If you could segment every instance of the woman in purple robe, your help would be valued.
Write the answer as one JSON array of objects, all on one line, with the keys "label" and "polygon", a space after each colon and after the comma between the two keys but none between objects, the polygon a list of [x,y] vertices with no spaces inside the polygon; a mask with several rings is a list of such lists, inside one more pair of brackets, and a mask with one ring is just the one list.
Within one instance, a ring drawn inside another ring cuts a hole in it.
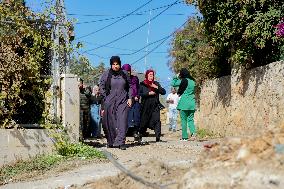
[{"label": "woman in purple robe", "polygon": [[132,106],[129,111],[128,114],[128,129],[127,134],[131,136],[134,136],[135,140],[139,140],[138,136],[140,121],[140,112],[139,93],[138,95],[139,87],[139,80],[137,76],[131,75],[131,65],[127,64],[124,64],[122,67],[123,70],[127,71],[129,76],[130,76],[132,88],[130,89],[132,90],[133,102]]},{"label": "woman in purple robe", "polygon": [[111,68],[105,72],[103,74],[100,80],[99,89],[100,87],[100,92],[104,99],[103,102],[102,112],[103,116],[103,126],[105,127],[108,147],[112,147],[119,148],[125,150],[126,148],[125,143],[127,127],[127,117],[129,109],[132,104],[132,90],[129,90],[132,88],[130,78],[127,73],[121,69],[121,61],[119,56],[111,56],[110,62]]}]

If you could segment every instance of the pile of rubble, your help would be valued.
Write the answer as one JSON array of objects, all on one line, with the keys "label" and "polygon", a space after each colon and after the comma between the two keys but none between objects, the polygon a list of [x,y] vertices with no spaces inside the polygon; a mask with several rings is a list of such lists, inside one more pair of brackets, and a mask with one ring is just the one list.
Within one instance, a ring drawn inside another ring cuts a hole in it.
[{"label": "pile of rubble", "polygon": [[[138,163],[130,170],[134,175],[139,177],[145,181],[152,183],[158,187],[153,188],[159,188],[158,186],[166,185],[166,188],[170,189],[174,189],[177,187],[178,179],[182,177],[186,173],[187,169],[178,167],[171,166],[171,167],[155,159],[151,159],[150,161],[145,164]],[[81,188],[88,189],[127,189],[148,189],[153,187],[151,187],[136,181],[129,177],[131,176],[121,173],[116,176],[104,178],[92,183],[88,183],[81,187],[72,187],[77,189]]]},{"label": "pile of rubble", "polygon": [[195,164],[194,168],[185,175],[178,188],[208,188],[212,189],[217,188],[284,188],[284,123],[280,127],[268,129],[260,135],[238,138],[237,137],[231,138],[227,138],[221,142],[215,143],[211,143],[204,145],[205,150],[201,156],[200,160]]}]

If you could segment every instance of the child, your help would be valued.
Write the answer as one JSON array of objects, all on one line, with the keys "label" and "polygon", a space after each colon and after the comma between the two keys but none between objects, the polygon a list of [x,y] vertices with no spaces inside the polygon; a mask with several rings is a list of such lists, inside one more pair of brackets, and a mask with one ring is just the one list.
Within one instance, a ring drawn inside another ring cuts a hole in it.
[{"label": "child", "polygon": [[167,98],[166,102],[169,103],[169,131],[171,131],[176,132],[177,118],[178,113],[177,109],[177,105],[179,100],[179,97],[177,93],[175,88],[173,87],[172,86],[171,92],[167,97]]}]

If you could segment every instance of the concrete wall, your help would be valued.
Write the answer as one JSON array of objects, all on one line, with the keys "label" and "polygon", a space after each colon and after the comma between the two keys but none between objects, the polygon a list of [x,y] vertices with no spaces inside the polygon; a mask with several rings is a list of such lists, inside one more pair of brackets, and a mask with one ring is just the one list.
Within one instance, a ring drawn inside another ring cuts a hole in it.
[{"label": "concrete wall", "polygon": [[240,70],[232,72],[232,75],[212,80],[207,82],[202,86],[200,98],[200,106],[197,111],[195,117],[196,125],[200,128],[204,128],[223,135],[243,135],[256,133],[268,127],[277,126],[284,121],[284,61],[279,61],[265,66],[256,68],[249,70]]},{"label": "concrete wall", "polygon": [[61,98],[60,109],[62,109],[62,123],[66,128],[72,142],[78,142],[79,140],[79,134],[80,114],[80,100],[78,84],[78,77],[72,74],[65,74],[61,75]]},{"label": "concrete wall", "polygon": [[53,148],[54,148],[52,140],[48,137],[46,129],[0,129],[0,166],[9,163],[14,162],[20,159],[27,159],[38,154],[48,153],[52,152]]},{"label": "concrete wall", "polygon": [[[48,135],[48,131],[44,129],[40,129],[39,125],[27,124],[23,126],[30,129],[0,129],[0,166],[17,161],[19,159],[27,159],[36,155],[46,153],[50,153],[54,148],[53,142]],[[79,113],[80,109],[79,90],[78,85],[77,76],[70,74],[65,74],[61,76],[61,85],[60,100],[58,104],[58,114],[62,120],[62,123],[66,128],[72,142],[79,142]]]}]

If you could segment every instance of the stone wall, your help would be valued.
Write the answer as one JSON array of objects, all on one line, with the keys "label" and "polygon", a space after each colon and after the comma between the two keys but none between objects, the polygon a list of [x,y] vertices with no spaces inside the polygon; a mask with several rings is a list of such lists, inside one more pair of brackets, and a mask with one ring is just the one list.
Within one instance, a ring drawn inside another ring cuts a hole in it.
[{"label": "stone wall", "polygon": [[210,130],[221,135],[243,135],[256,133],[268,127],[277,126],[284,121],[284,61],[279,61],[260,67],[249,70],[242,70],[234,71],[231,76],[227,76],[209,81],[204,84],[201,89],[200,100],[200,105],[195,115],[195,119],[197,127]]},{"label": "stone wall", "polygon": [[49,153],[52,152],[54,146],[45,129],[0,129],[0,167],[5,164],[11,163],[16,161],[20,159],[28,159],[33,156],[45,153]]}]

